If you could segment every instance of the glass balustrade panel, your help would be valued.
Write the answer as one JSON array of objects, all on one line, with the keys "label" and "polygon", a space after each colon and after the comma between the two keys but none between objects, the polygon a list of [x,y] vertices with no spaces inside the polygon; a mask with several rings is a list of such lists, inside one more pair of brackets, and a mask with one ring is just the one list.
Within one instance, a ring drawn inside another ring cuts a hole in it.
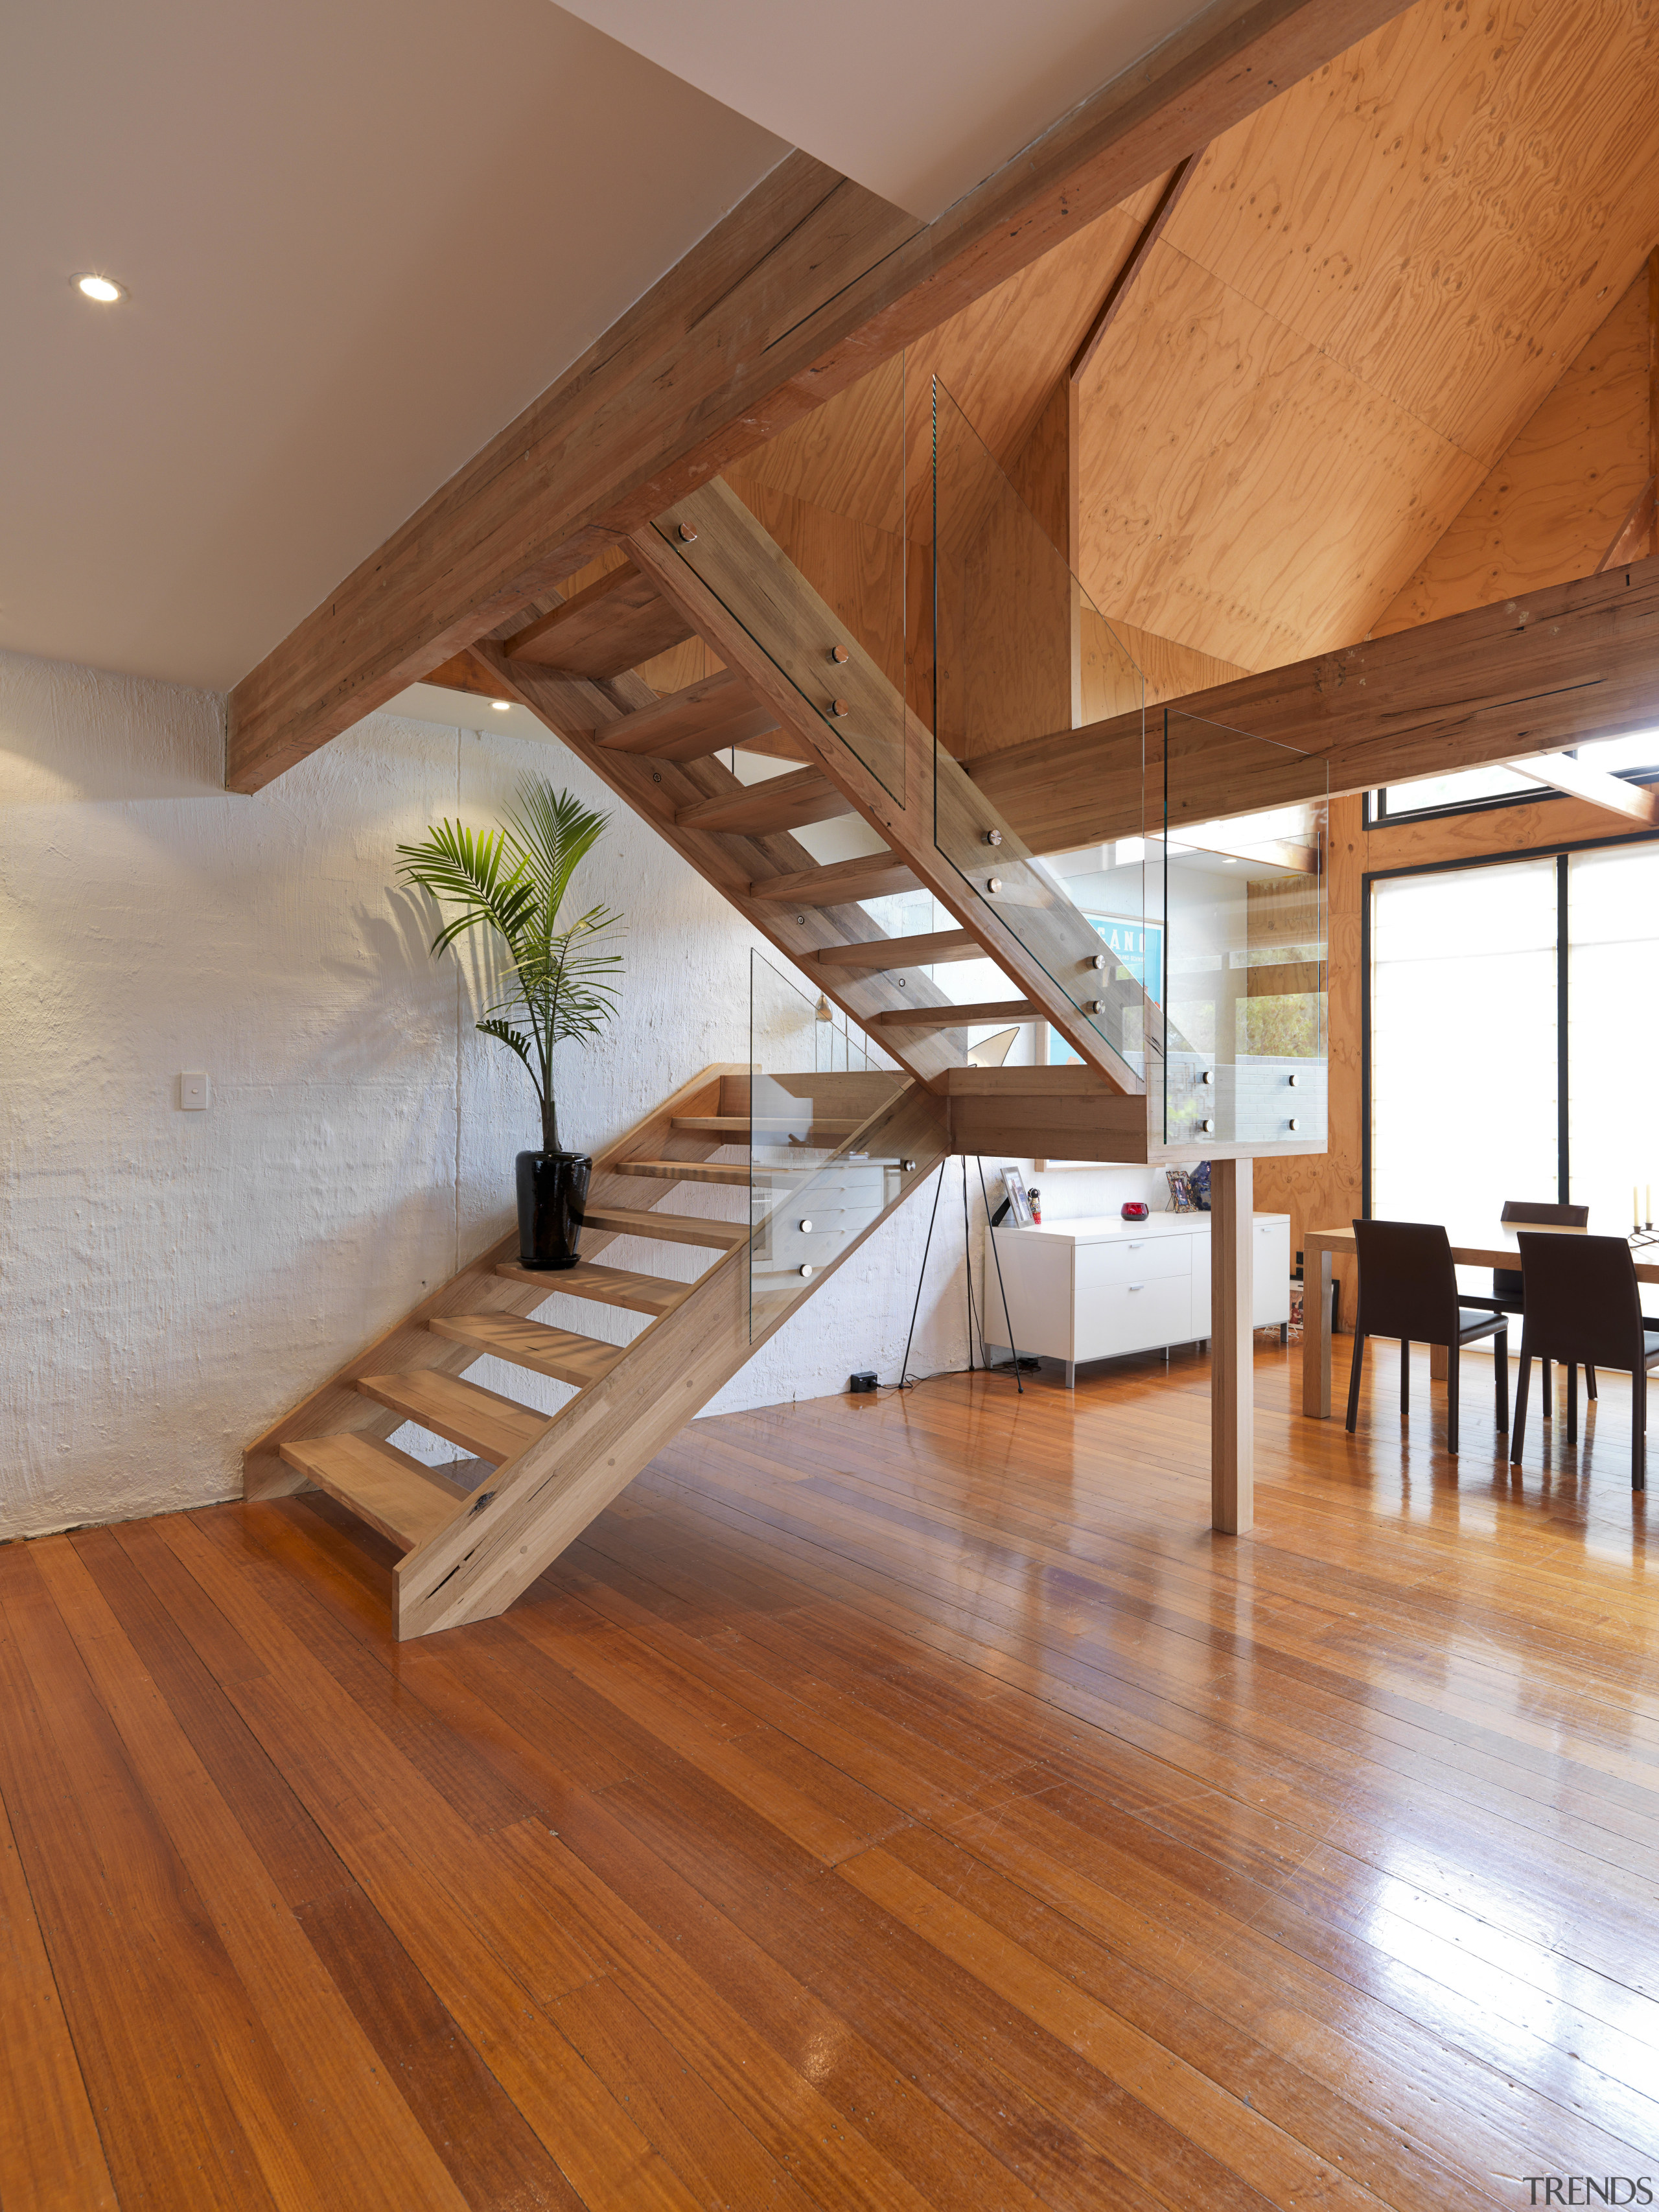
[{"label": "glass balustrade panel", "polygon": [[1056,1061],[1087,1057],[1135,1091],[1163,1033],[1148,1012],[1156,1006],[1160,938],[1147,919],[1144,678],[1120,635],[1086,594],[1054,543],[942,384],[933,380],[933,838],[951,872],[950,887],[970,929],[1006,930],[1054,988],[1042,995],[1048,1018],[1043,1057]]},{"label": "glass balustrade panel", "polygon": [[885,1124],[912,1081],[865,1032],[756,951],[750,956],[750,1061],[747,1101],[750,1218],[750,1310],[751,1339],[768,1335],[818,1274],[838,1260],[898,1197],[905,1169],[899,1152],[887,1138]]},{"label": "glass balustrade panel", "polygon": [[1157,714],[1148,761],[1149,784],[1162,787],[1155,863],[1149,873],[1148,924],[1161,945],[1161,978],[1149,988],[1161,1001],[1153,1121],[1169,1146],[1312,1142],[1317,1148],[1326,1137],[1328,1043],[1327,775],[1322,758],[1168,708]]},{"label": "glass balustrade panel", "polygon": [[[703,507],[693,536],[685,535],[691,507],[671,507],[655,526],[673,550],[719,599],[811,712],[847,744],[895,801],[905,803],[907,632],[925,633],[927,575],[908,523],[906,441],[913,437],[927,451],[926,389],[917,422],[907,427],[905,368],[900,355],[739,459],[695,496]],[[925,653],[914,684],[927,681]]]}]

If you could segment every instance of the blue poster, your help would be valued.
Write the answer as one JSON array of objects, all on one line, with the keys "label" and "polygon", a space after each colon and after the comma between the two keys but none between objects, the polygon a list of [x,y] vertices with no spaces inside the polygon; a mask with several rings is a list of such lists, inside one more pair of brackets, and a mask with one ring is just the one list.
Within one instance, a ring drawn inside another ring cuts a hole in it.
[{"label": "blue poster", "polygon": [[[1145,988],[1152,1000],[1161,1002],[1162,990],[1163,926],[1148,925],[1138,921],[1085,911],[1085,917],[1098,934],[1118,967],[1124,969]],[[1048,1059],[1051,1065],[1075,1064],[1080,1057],[1050,1025],[1048,1032]]]}]

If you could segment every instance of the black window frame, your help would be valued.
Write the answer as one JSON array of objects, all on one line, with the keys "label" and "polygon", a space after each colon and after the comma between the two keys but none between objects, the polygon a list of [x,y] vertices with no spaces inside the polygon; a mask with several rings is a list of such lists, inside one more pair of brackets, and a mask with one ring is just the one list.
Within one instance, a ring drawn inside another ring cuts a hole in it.
[{"label": "black window frame", "polygon": [[[1383,794],[1388,789],[1409,790],[1410,784],[1368,789],[1364,794],[1364,828],[1368,831],[1453,818],[1517,806],[1559,800],[1570,796],[1541,785],[1520,792],[1492,794],[1445,805],[1410,809],[1390,809],[1383,801]],[[1659,766],[1632,770],[1611,772],[1620,781],[1645,788],[1659,783]],[[1454,770],[1448,773],[1470,773],[1474,770]]]},{"label": "black window frame", "polygon": [[[1361,1139],[1361,1218],[1373,1218],[1372,885],[1380,881],[1451,872],[1553,858],[1557,866],[1557,941],[1556,961],[1558,1122],[1557,1130],[1558,1200],[1568,1203],[1570,1192],[1569,986],[1568,894],[1570,859],[1573,854],[1620,847],[1659,844],[1659,830],[1635,830],[1450,860],[1413,863],[1364,872],[1361,878],[1360,1000],[1362,1120]],[[1449,813],[1472,810],[1442,810]]]}]

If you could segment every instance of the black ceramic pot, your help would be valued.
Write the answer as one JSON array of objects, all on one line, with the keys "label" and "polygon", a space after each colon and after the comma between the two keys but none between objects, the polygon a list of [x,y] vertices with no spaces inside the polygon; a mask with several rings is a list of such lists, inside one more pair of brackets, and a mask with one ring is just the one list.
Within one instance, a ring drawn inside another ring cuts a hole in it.
[{"label": "black ceramic pot", "polygon": [[552,1271],[570,1268],[577,1263],[582,1210],[592,1170],[592,1157],[564,1152],[525,1151],[516,1155],[516,1182],[520,1244],[520,1263],[527,1267]]}]

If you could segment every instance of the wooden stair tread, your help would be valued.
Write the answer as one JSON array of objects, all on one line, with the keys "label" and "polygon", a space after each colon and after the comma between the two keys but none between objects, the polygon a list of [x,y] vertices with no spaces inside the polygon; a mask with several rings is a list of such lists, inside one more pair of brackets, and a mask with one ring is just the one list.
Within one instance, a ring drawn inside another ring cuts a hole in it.
[{"label": "wooden stair tread", "polygon": [[349,1431],[318,1437],[288,1440],[280,1447],[282,1458],[405,1552],[417,1548],[454,1520],[470,1496],[471,1468],[467,1466],[459,1484],[382,1440]]},{"label": "wooden stair tread", "polygon": [[661,596],[652,581],[630,564],[611,571],[507,641],[505,650],[507,659],[601,681],[630,670],[695,635],[691,624]]},{"label": "wooden stair tread", "polygon": [[534,1321],[504,1313],[434,1316],[428,1326],[441,1338],[520,1364],[581,1389],[602,1378],[623,1356],[625,1348]]},{"label": "wooden stair tread", "polygon": [[428,1369],[415,1369],[398,1373],[357,1377],[358,1391],[497,1467],[526,1449],[549,1425],[549,1418],[481,1386]]},{"label": "wooden stair tread", "polygon": [[751,834],[779,832],[836,818],[854,812],[853,802],[836,789],[822,772],[809,766],[790,775],[772,776],[738,792],[702,800],[680,809],[675,817],[678,826],[708,831],[731,830]]},{"label": "wooden stair tread", "polygon": [[[714,1115],[675,1117],[672,1125],[675,1130],[700,1134],[724,1137],[732,1144],[745,1141],[751,1128],[763,1132],[792,1130],[799,1126],[794,1120],[779,1115],[752,1120],[744,1115]],[[814,1118],[811,1129],[826,1136],[850,1133],[861,1125],[858,1120]]]},{"label": "wooden stair tread", "polygon": [[[758,1183],[785,1182],[817,1172],[822,1161],[805,1162],[795,1168],[779,1162],[752,1166],[750,1163],[717,1164],[669,1161],[631,1161],[619,1164],[618,1172],[678,1182],[690,1182],[739,1188]],[[812,1149],[832,1150],[832,1146]]]},{"label": "wooden stair tread", "polygon": [[672,1310],[696,1286],[692,1284],[581,1261],[574,1267],[559,1270],[531,1269],[515,1262],[499,1264],[495,1271],[501,1276],[538,1287],[545,1287],[548,1296],[562,1292],[593,1302],[658,1316]]},{"label": "wooden stair tread", "polygon": [[749,896],[760,902],[795,905],[808,908],[854,903],[865,899],[921,889],[919,878],[898,856],[890,851],[832,863],[813,869],[752,880]]},{"label": "wooden stair tread", "polygon": [[777,720],[734,672],[722,670],[611,722],[598,735],[600,748],[678,763],[704,757],[734,746],[744,746],[779,731]]},{"label": "wooden stair tread", "polygon": [[850,969],[860,971],[883,971],[990,957],[980,941],[964,928],[896,938],[882,938],[847,945],[820,948],[814,957],[815,963],[824,969]]},{"label": "wooden stair tread", "polygon": [[665,1212],[658,1209],[636,1209],[607,1205],[595,1206],[591,1202],[584,1208],[585,1224],[612,1233],[635,1235],[671,1243],[707,1246],[724,1250],[748,1242],[750,1230],[745,1224]]},{"label": "wooden stair tread", "polygon": [[617,1164],[617,1173],[667,1181],[731,1186],[747,1184],[750,1170],[746,1164],[635,1158]]},{"label": "wooden stair tread", "polygon": [[999,1022],[1020,1023],[1047,1018],[1046,1011],[1030,1000],[981,1001],[969,1005],[890,1009],[876,1015],[874,1023],[882,1026],[939,1030]]}]

